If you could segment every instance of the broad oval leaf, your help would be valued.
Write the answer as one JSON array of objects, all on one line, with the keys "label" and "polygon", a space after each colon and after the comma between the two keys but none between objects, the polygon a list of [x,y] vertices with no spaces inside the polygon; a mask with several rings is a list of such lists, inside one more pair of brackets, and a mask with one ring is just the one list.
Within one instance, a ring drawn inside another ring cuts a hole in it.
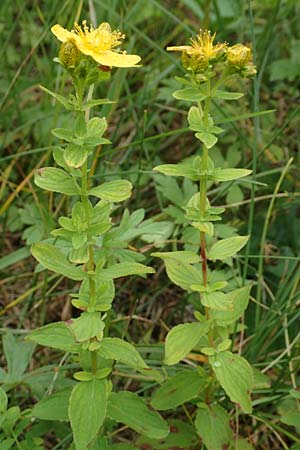
[{"label": "broad oval leaf", "polygon": [[175,364],[185,357],[194,347],[196,347],[202,336],[208,332],[209,327],[207,323],[193,322],[195,323],[187,323],[178,325],[171,329],[167,336],[165,346],[165,364],[171,365]]},{"label": "broad oval leaf", "polygon": [[100,274],[101,281],[108,281],[117,278],[130,275],[142,275],[150,273],[155,273],[155,269],[152,268],[139,263],[122,262],[122,263],[115,264],[107,268],[102,270]]},{"label": "broad oval leaf", "polygon": [[179,262],[178,260],[168,258],[164,260],[166,269],[168,276],[172,282],[180,287],[185,290],[190,290],[191,285],[195,285],[200,284],[202,280],[201,271],[197,269],[191,265],[183,262]]},{"label": "broad oval leaf", "polygon": [[58,349],[69,352],[74,352],[78,351],[78,346],[75,342],[74,338],[71,332],[64,322],[55,322],[36,329],[32,331],[27,335],[26,339],[47,347]]},{"label": "broad oval leaf", "polygon": [[147,368],[148,366],[141,357],[137,350],[129,343],[121,339],[117,338],[111,338],[107,337],[102,340],[98,352],[98,354],[104,358],[109,359],[113,359],[121,362],[131,367],[138,368]]},{"label": "broad oval leaf", "polygon": [[39,262],[46,268],[52,271],[63,275],[73,280],[81,280],[85,279],[87,275],[78,267],[70,263],[65,255],[57,248],[50,244],[41,242],[32,245],[31,252],[35,259]]},{"label": "broad oval leaf", "polygon": [[204,390],[207,385],[207,380],[200,375],[197,370],[184,370],[171,377],[156,390],[151,401],[151,405],[158,410],[165,410],[172,409],[198,396],[201,391]]},{"label": "broad oval leaf", "polygon": [[207,96],[207,95],[200,92],[199,89],[193,88],[186,88],[173,92],[173,97],[180,100],[193,101],[197,102],[199,101],[203,101]]},{"label": "broad oval leaf", "polygon": [[71,144],[65,148],[63,155],[64,159],[67,165],[73,168],[78,168],[82,166],[87,159],[88,155],[88,151],[82,146],[79,146],[75,144]]},{"label": "broad oval leaf", "polygon": [[89,190],[89,195],[93,195],[97,197],[102,199],[107,200],[114,202],[118,202],[123,201],[131,196],[132,184],[126,180],[116,180],[114,181],[106,182],[99,186],[94,187]]},{"label": "broad oval leaf", "polygon": [[211,315],[212,319],[216,322],[218,326],[227,326],[233,323],[241,317],[243,313],[246,309],[248,305],[251,287],[252,286],[245,286],[233,291],[226,295],[230,295],[232,302],[233,308],[232,310],[222,311],[212,310]]},{"label": "broad oval leaf", "polygon": [[219,168],[215,168],[210,173],[209,178],[213,180],[218,182],[235,180],[240,178],[245,177],[251,174],[252,170],[236,168],[230,168],[226,169]]},{"label": "broad oval leaf", "polygon": [[210,133],[199,132],[195,134],[196,138],[198,139],[209,149],[211,148],[217,143],[218,139],[215,135]]},{"label": "broad oval leaf", "polygon": [[208,407],[198,408],[195,422],[195,426],[207,449],[208,450],[223,450],[227,444],[231,441],[233,434],[229,424],[230,418],[227,412],[221,407],[217,405],[212,405],[214,406]]},{"label": "broad oval leaf", "polygon": [[73,389],[71,394],[68,412],[73,433],[76,450],[86,450],[97,434],[98,433],[106,415],[107,405],[107,391],[106,380],[103,379],[99,380],[95,379],[90,381],[82,382],[77,383]]},{"label": "broad oval leaf", "polygon": [[151,256],[158,257],[164,260],[167,259],[171,259],[176,260],[180,263],[184,262],[185,263],[196,263],[200,261],[200,257],[197,253],[190,251],[174,251],[172,252],[156,252],[151,254]]},{"label": "broad oval leaf", "polygon": [[36,404],[34,406],[31,412],[32,416],[42,420],[69,421],[68,413],[69,399],[70,399],[71,391],[70,389],[65,389],[46,397],[40,401]]},{"label": "broad oval leaf", "polygon": [[242,93],[236,92],[232,92],[220,90],[216,90],[213,95],[214,98],[229,100],[236,100],[244,96],[244,94]]},{"label": "broad oval leaf", "polygon": [[154,169],[152,170],[171,176],[180,176],[185,177],[194,181],[195,181],[199,180],[199,176],[197,171],[194,169],[184,164],[166,164],[154,167]]},{"label": "broad oval leaf", "polygon": [[217,242],[212,246],[208,253],[208,259],[213,260],[223,260],[233,256],[243,248],[246,244],[250,236],[235,236],[228,238],[224,239]]},{"label": "broad oval leaf", "polygon": [[103,330],[105,326],[104,322],[100,318],[99,312],[83,312],[78,318],[69,320],[67,323],[67,325],[73,334],[77,342],[82,342],[87,341],[92,338],[100,334]]},{"label": "broad oval leaf", "polygon": [[247,360],[240,356],[227,351],[224,351],[209,357],[209,362],[220,384],[232,402],[239,404],[244,412],[250,414],[252,411],[252,407],[250,395],[253,388],[253,370]]},{"label": "broad oval leaf", "polygon": [[46,167],[38,170],[35,174],[34,180],[36,185],[41,188],[54,192],[61,193],[67,195],[79,195],[80,191],[79,187],[75,182],[71,176],[65,171],[61,169],[52,167]]},{"label": "broad oval leaf", "polygon": [[218,291],[214,291],[216,292],[203,292],[201,295],[201,303],[205,306],[210,308],[214,310],[231,311],[233,310],[233,304],[231,295],[229,294]]},{"label": "broad oval leaf", "polygon": [[120,422],[127,425],[137,432],[150,438],[163,439],[168,435],[169,431],[168,425],[158,413],[149,409],[143,398],[131,392],[125,391],[110,394],[108,405],[108,409],[107,413],[109,417],[117,422]]}]

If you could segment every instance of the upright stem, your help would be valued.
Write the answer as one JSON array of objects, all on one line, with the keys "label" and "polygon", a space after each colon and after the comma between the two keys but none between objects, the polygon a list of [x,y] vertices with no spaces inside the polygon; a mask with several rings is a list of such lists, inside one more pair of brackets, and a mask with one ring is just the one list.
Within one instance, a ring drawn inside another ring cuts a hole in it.
[{"label": "upright stem", "polygon": [[[207,269],[206,246],[206,242],[205,233],[201,231],[200,234],[200,245],[201,251],[202,267],[203,285],[206,286],[207,284]],[[200,202],[199,206],[201,217],[202,219],[205,215],[206,211],[206,205],[207,183],[205,175],[200,182]],[[208,150],[206,146],[207,145],[203,145],[203,150],[201,166],[204,173],[207,172],[208,166]]]}]

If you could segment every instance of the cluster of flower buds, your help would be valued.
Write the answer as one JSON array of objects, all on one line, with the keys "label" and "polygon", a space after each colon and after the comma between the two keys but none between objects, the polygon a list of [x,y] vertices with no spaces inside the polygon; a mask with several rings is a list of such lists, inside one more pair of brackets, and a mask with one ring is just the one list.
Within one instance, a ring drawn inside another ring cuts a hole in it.
[{"label": "cluster of flower buds", "polygon": [[228,67],[228,73],[237,73],[243,77],[250,77],[256,74],[255,67],[252,62],[252,54],[250,48],[240,44],[229,47],[227,43],[220,43],[214,44],[215,32],[212,36],[209,30],[200,30],[199,34],[190,40],[190,45],[186,46],[176,46],[167,48],[168,51],[178,51],[182,52],[182,62],[183,66],[187,71],[191,71],[195,74],[204,74],[215,65],[218,63],[222,63]]}]

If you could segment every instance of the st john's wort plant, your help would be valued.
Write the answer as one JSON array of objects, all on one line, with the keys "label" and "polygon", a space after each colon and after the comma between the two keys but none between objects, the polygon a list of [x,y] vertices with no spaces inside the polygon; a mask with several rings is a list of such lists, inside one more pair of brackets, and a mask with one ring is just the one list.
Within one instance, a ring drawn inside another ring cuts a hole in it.
[{"label": "st john's wort plant", "polygon": [[249,236],[232,236],[222,239],[218,239],[215,232],[215,224],[220,221],[224,208],[212,205],[207,195],[207,185],[235,180],[250,175],[251,171],[243,168],[230,168],[214,167],[214,147],[224,129],[215,124],[212,104],[221,101],[233,101],[242,97],[243,93],[224,90],[223,86],[230,77],[235,76],[246,78],[253,76],[256,72],[251,59],[251,50],[242,44],[237,44],[231,47],[224,43],[214,44],[214,36],[210,31],[201,31],[191,42],[189,46],[169,47],[168,51],[178,51],[182,53],[182,63],[186,73],[185,77],[178,80],[186,87],[173,93],[175,98],[193,103],[188,112],[188,125],[202,145],[201,157],[197,155],[177,164],[166,164],[155,167],[155,171],[168,176],[182,177],[189,180],[188,184],[194,183],[194,188],[189,189],[190,195],[185,206],[185,227],[197,229],[200,254],[185,249],[153,254],[163,259],[168,276],[171,281],[186,291],[197,295],[194,314],[196,321],[175,326],[167,334],[165,345],[165,364],[171,366],[177,364],[189,355],[191,351],[196,351],[195,359],[202,362],[202,365],[180,371],[166,381],[154,394],[151,405],[158,410],[169,410],[192,400],[194,407],[186,414],[193,423],[202,442],[208,450],[220,450],[226,447],[235,448],[233,432],[230,425],[231,417],[228,411],[228,401],[223,393],[245,414],[252,414],[251,392],[254,386],[254,370],[246,359],[235,351],[234,344],[230,338],[240,328],[236,328],[236,322],[243,314],[248,304],[251,284],[237,285],[236,279],[224,277],[224,267],[232,267],[234,257],[247,243]]},{"label": "st john's wort plant", "polygon": [[[130,275],[144,275],[155,271],[134,260],[127,262],[116,256],[110,259],[109,245],[113,247],[114,241],[105,238],[113,229],[111,215],[115,202],[122,202],[130,197],[132,186],[127,180],[108,181],[92,187],[90,169],[96,147],[110,143],[103,136],[107,127],[106,119],[95,116],[90,119],[90,109],[110,101],[106,99],[92,99],[93,86],[103,80],[108,80],[114,67],[128,68],[137,66],[140,56],[126,54],[118,49],[124,37],[120,31],[112,31],[108,23],[103,23],[95,29],[84,21],[81,27],[76,24],[71,32],[58,25],[52,26],[52,32],[62,43],[57,62],[62,65],[71,78],[75,92],[67,97],[43,88],[49,94],[62,104],[73,117],[73,126],[69,128],[54,128],[51,133],[63,143],[54,149],[55,167],[45,167],[39,170],[35,177],[35,184],[43,189],[68,196],[72,207],[70,216],[62,216],[58,218],[59,227],[51,232],[51,237],[30,247],[32,254],[40,264],[40,269],[49,269],[80,284],[78,292],[71,292],[73,307],[82,312],[79,316],[66,322],[51,323],[31,332],[28,337],[29,341],[69,353],[79,368],[73,375],[75,382],[72,390],[59,391],[45,398],[35,405],[32,415],[40,419],[70,421],[73,434],[73,447],[77,450],[86,450],[100,444],[108,450],[110,442],[104,437],[108,426],[110,430],[113,422],[120,422],[151,438],[164,438],[169,432],[168,425],[157,412],[149,410],[143,398],[129,391],[115,392],[112,373],[115,362],[122,363],[129,369],[142,373],[143,378],[161,380],[161,374],[148,367],[133,345],[120,338],[109,336],[109,321],[107,315],[111,308],[115,293],[114,279]],[[128,224],[128,215],[122,220]],[[132,228],[136,221],[132,219]]]}]

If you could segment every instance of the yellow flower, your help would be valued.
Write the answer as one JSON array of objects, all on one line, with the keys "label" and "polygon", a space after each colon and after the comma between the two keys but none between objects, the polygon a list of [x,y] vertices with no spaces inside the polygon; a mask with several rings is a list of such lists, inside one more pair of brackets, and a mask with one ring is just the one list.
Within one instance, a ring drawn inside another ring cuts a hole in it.
[{"label": "yellow flower", "polygon": [[141,59],[138,55],[127,55],[126,52],[121,52],[117,48],[125,37],[126,36],[119,31],[112,31],[110,25],[107,23],[101,23],[95,30],[92,26],[88,27],[86,21],[82,21],[82,27],[75,23],[74,26],[74,30],[68,31],[58,24],[54,25],[51,29],[52,33],[63,43],[64,43],[70,40],[74,42],[80,52],[93,58],[98,63],[105,66],[118,67],[132,67],[137,65]]},{"label": "yellow flower", "polygon": [[226,43],[218,43],[214,45],[213,41],[214,41],[216,33],[215,32],[212,36],[209,30],[200,30],[199,34],[195,37],[190,39],[191,45],[187,46],[181,46],[167,47],[167,51],[179,51],[186,52],[190,56],[203,56],[209,60],[217,58],[222,55],[226,51],[227,45]]}]

